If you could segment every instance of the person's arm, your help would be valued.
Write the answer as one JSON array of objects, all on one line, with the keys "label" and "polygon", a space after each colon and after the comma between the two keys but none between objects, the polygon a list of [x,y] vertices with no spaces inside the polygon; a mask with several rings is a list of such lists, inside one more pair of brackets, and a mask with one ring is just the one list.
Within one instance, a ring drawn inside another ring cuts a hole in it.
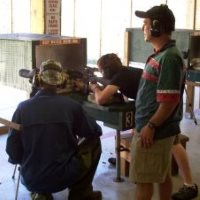
[{"label": "person's arm", "polygon": [[140,134],[141,138],[141,142],[144,147],[146,148],[150,147],[153,143],[154,142],[153,140],[156,127],[158,127],[162,125],[165,121],[166,120],[168,119],[175,109],[178,103],[178,102],[168,102],[164,103],[160,103],[160,104],[157,110],[154,115],[153,115],[149,121],[141,130]]},{"label": "person's arm", "polygon": [[174,111],[177,106],[179,102],[163,102],[162,104],[161,102],[156,112],[151,118],[149,121],[155,124],[157,127],[163,124]]},{"label": "person's arm", "polygon": [[97,104],[103,105],[111,102],[113,96],[118,90],[120,88],[114,85],[108,85],[103,89],[102,89],[96,84],[91,84],[90,87],[91,90],[94,94],[95,100]]}]

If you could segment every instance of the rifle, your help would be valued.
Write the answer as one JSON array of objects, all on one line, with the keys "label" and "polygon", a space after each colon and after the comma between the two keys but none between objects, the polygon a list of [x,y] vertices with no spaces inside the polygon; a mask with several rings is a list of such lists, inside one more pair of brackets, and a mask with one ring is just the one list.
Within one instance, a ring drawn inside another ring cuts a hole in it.
[{"label": "rifle", "polygon": [[[89,90],[88,89],[89,83],[99,83],[104,87],[109,84],[109,80],[106,79],[102,77],[99,77],[94,73],[98,71],[98,69],[96,68],[94,68],[86,66],[81,69],[83,70],[77,70],[65,69],[64,67],[63,73],[65,73],[66,80],[64,84],[61,87],[63,91],[72,92],[77,92],[76,88],[74,87],[73,82],[75,80],[79,80],[82,82],[83,86],[84,89],[80,89],[79,92],[84,95],[88,95],[89,94]],[[39,69],[37,68],[35,68],[31,70],[25,69],[20,69],[19,72],[19,76],[20,76],[24,78],[28,78],[30,83],[32,84],[32,90],[30,96],[31,97],[38,91],[39,87],[39,86],[36,80],[35,79],[37,73],[39,73]],[[60,93],[59,90],[58,93]]]}]

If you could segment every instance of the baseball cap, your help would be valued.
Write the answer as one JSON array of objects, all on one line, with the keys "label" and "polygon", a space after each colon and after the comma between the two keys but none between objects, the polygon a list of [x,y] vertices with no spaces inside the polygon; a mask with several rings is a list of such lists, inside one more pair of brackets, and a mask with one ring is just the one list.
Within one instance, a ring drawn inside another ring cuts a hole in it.
[{"label": "baseball cap", "polygon": [[166,4],[162,4],[159,6],[155,6],[146,11],[135,11],[135,15],[138,17],[143,18],[150,18],[152,20],[157,20],[161,23],[164,28],[165,33],[166,32],[169,32],[174,31],[175,27],[175,18],[173,13],[168,7]]},{"label": "baseball cap", "polygon": [[41,63],[40,68],[39,74],[42,81],[50,85],[61,85],[64,81],[62,71],[63,70],[62,67],[61,63],[58,62],[53,60],[48,60]]}]

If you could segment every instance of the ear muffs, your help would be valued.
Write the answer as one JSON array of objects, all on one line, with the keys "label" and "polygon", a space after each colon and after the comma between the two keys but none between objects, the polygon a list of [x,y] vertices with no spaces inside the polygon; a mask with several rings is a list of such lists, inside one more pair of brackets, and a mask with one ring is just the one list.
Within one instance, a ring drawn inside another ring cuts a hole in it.
[{"label": "ear muffs", "polygon": [[162,31],[161,23],[157,20],[153,20],[152,23],[152,25],[150,31],[152,36],[155,37],[159,37],[161,35]]},{"label": "ear muffs", "polygon": [[38,72],[37,71],[33,77],[32,83],[34,87],[39,88],[41,85],[41,78]]}]

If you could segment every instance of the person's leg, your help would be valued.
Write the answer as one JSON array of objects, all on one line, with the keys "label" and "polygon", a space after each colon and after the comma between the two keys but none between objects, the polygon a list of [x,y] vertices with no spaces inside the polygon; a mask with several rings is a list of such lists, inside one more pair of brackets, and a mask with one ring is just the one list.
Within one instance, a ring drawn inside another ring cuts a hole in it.
[{"label": "person's leg", "polygon": [[[129,133],[122,135],[121,134],[121,139],[125,137],[132,137],[134,133],[134,130],[136,129],[131,129],[129,130],[130,132]],[[115,167],[116,165],[116,157],[110,157],[109,156],[108,161],[111,165]],[[116,144],[116,136],[115,138],[115,146]],[[121,151],[124,151],[122,146]]]},{"label": "person's leg", "polygon": [[183,146],[179,143],[178,144],[174,144],[172,149],[172,153],[177,163],[181,174],[183,179],[183,182],[187,184],[191,185],[193,184],[191,172],[190,166],[188,158],[186,151]]},{"label": "person's leg", "polygon": [[171,175],[168,173],[164,182],[159,184],[159,192],[160,200],[171,200],[172,188],[172,184]]},{"label": "person's leg", "polygon": [[153,184],[151,183],[137,183],[136,188],[136,194],[134,199],[137,200],[151,200],[151,199],[153,195]]},{"label": "person's leg", "polygon": [[79,147],[78,155],[77,156],[81,161],[83,166],[82,171],[83,172],[77,182],[69,187],[70,190],[69,195],[69,199],[78,200],[91,197],[91,199],[101,199],[101,194],[98,190],[97,192],[93,191],[93,187],[92,184],[93,180],[99,161],[101,154],[101,144],[100,139],[93,139],[91,140],[85,140]]},{"label": "person's leg", "polygon": [[172,153],[178,165],[183,181],[184,182],[183,187],[180,188],[178,192],[176,192],[172,195],[172,199],[177,200],[182,200],[194,198],[198,195],[198,187],[197,185],[193,183],[191,171],[189,161],[186,150],[184,148],[181,144],[179,140],[178,135],[177,137],[174,144],[172,149]]}]

